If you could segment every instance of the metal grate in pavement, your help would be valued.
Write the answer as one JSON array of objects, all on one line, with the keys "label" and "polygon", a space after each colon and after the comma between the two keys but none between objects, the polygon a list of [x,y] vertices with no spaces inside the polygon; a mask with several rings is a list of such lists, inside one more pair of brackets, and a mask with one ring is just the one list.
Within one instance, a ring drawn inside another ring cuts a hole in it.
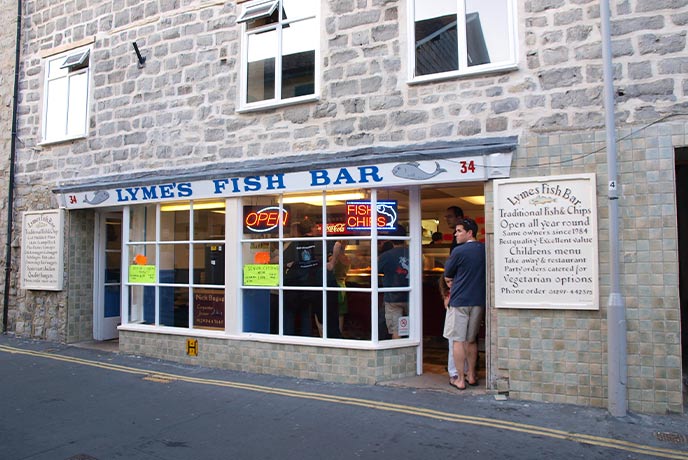
[{"label": "metal grate in pavement", "polygon": [[667,432],[656,432],[655,435],[658,440],[666,442],[670,442],[674,444],[688,444],[688,436],[679,433]]}]

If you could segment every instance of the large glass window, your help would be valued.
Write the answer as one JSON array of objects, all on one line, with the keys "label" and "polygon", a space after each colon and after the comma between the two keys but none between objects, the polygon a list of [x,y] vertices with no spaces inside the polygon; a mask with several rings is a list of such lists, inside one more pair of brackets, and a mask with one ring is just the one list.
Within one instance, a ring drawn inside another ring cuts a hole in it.
[{"label": "large glass window", "polygon": [[409,196],[407,190],[388,190],[383,191],[329,191],[316,194],[286,194],[282,196],[247,197],[243,199],[243,215],[242,258],[243,262],[242,297],[243,331],[278,335],[342,339],[383,340],[408,336],[411,318],[409,310],[410,276],[409,237],[407,233],[409,214]]},{"label": "large glass window", "polygon": [[412,9],[414,42],[413,61],[413,78],[428,76],[448,76],[498,70],[515,65],[515,0],[412,0]]},{"label": "large glass window", "polygon": [[285,101],[296,101],[316,95],[317,55],[319,36],[319,28],[317,16],[318,8],[318,0],[258,0],[247,3],[238,21],[245,24],[243,71],[245,92],[242,96],[242,105],[247,107],[268,105]]},{"label": "large glass window", "polygon": [[[125,267],[126,323],[193,329],[207,329],[230,332],[329,339],[377,341],[408,337],[416,319],[412,304],[413,285],[410,281],[413,268],[420,275],[420,268],[413,265],[408,231],[411,218],[409,189],[349,190],[250,196],[215,202],[201,201],[132,206],[124,213],[125,233]],[[225,293],[240,302],[226,301]]]},{"label": "large glass window", "polygon": [[44,142],[50,142],[81,137],[87,135],[90,73],[90,49],[86,47],[73,50],[47,58],[45,62],[45,76],[42,138]]},{"label": "large glass window", "polygon": [[129,217],[129,233],[127,257],[128,271],[129,322],[185,328],[225,330],[225,253],[225,201],[197,201],[193,202],[141,206],[132,206]]}]

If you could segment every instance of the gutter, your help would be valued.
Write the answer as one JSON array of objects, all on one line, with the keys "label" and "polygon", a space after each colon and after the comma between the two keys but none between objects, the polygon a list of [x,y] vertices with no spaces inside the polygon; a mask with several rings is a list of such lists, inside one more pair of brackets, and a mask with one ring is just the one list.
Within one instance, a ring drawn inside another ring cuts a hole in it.
[{"label": "gutter", "polygon": [[21,0],[17,0],[17,16],[14,78],[13,93],[12,119],[8,186],[7,205],[7,234],[5,264],[5,274],[3,306],[3,317],[2,330],[3,334],[7,334],[11,275],[11,259],[12,253],[11,249],[13,220],[15,169],[17,126],[18,100],[19,86],[19,75],[21,40],[21,22],[22,4]]}]

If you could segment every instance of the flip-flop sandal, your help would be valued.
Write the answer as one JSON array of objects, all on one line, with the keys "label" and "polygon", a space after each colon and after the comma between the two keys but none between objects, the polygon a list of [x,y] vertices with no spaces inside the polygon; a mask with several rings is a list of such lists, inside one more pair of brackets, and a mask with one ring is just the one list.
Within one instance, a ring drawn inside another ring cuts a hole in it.
[{"label": "flip-flop sandal", "polygon": [[451,386],[452,386],[458,390],[462,391],[466,389],[467,388],[466,386],[462,387],[460,387],[458,386],[458,382],[461,380],[457,378],[457,380],[456,378],[452,384],[451,382]]},{"label": "flip-flop sandal", "polygon": [[476,381],[472,383],[467,379],[466,380],[466,384],[470,386],[477,386],[479,385],[479,381],[477,379]]}]

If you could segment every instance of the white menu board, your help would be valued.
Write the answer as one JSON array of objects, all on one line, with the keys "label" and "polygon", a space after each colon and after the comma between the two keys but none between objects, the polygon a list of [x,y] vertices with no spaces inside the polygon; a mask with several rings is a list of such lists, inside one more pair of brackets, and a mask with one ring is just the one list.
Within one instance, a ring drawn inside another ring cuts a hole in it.
[{"label": "white menu board", "polygon": [[64,227],[64,212],[61,208],[57,210],[25,212],[23,216],[21,253],[21,288],[31,290],[63,290],[63,249]]},{"label": "white menu board", "polygon": [[498,180],[494,181],[494,232],[495,306],[501,308],[558,309],[599,310],[598,275],[598,249],[596,191],[595,174],[574,175]]}]

